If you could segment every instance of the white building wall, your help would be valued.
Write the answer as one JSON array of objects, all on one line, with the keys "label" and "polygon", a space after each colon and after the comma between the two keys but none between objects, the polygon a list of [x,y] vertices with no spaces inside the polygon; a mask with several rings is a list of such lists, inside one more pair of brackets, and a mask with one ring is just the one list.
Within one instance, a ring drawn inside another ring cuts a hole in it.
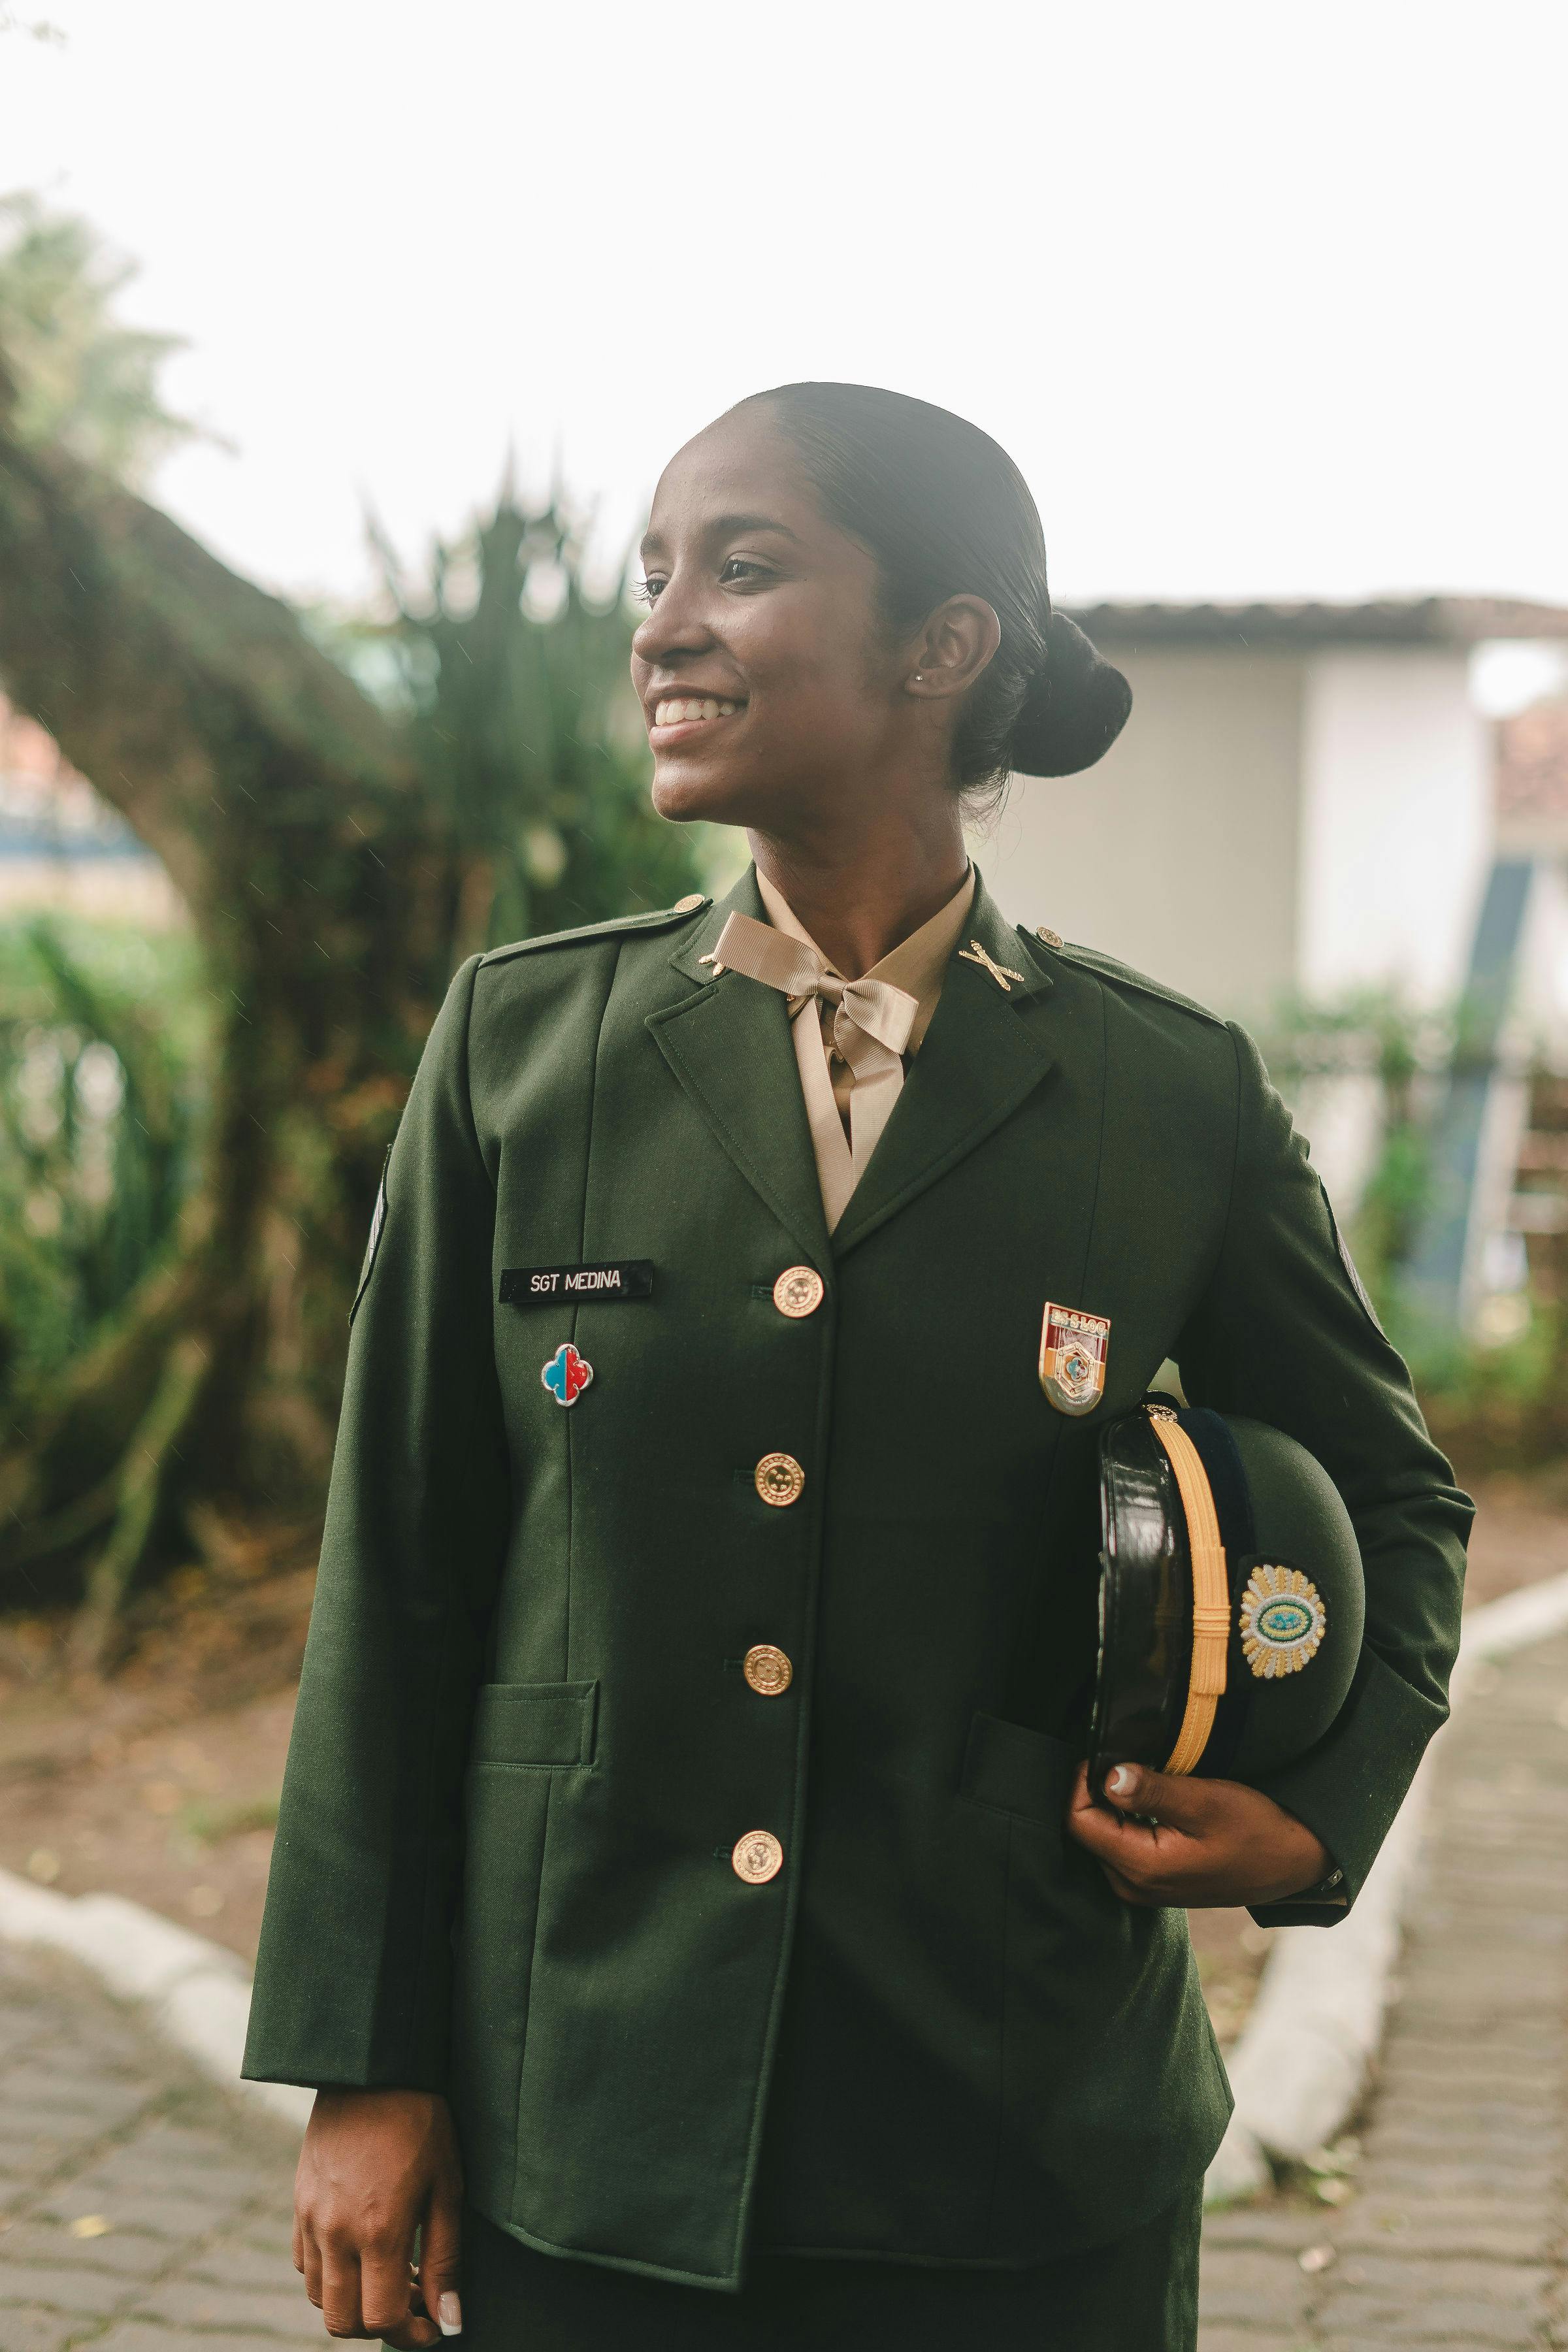
[{"label": "white building wall", "polygon": [[1568,1069],[1568,856],[1542,856],[1540,860],[1521,957],[1515,1013],[1531,1051],[1555,1070]]},{"label": "white building wall", "polygon": [[1054,927],[1068,939],[1117,957],[1226,1013],[1254,1018],[1293,983],[1297,953],[1300,743],[1303,662],[1297,655],[1185,647],[1137,651],[1106,641],[1101,649],[1127,673],[1135,697],[1129,723],[1107,758],[1081,777],[1016,780],[994,836],[975,839],[974,856],[1005,912],[1015,920]]},{"label": "white building wall", "polygon": [[1310,996],[1332,999],[1362,985],[1394,985],[1429,1003],[1454,996],[1463,985],[1475,919],[1492,856],[1491,748],[1489,723],[1471,700],[1467,648],[1340,649],[1316,656],[1306,664],[1302,716],[1302,782],[1297,918],[1300,986]]}]

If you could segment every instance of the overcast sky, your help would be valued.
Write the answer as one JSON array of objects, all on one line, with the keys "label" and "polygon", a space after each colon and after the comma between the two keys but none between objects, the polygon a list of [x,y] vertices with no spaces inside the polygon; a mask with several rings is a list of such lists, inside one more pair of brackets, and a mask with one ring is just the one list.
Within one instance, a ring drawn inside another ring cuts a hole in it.
[{"label": "overcast sky", "polygon": [[12,0],[0,16],[52,22],[62,41],[0,34],[0,180],[85,213],[142,267],[131,314],[190,338],[167,394],[237,445],[173,458],[158,495],[227,560],[286,590],[353,595],[368,580],[361,515],[369,499],[408,548],[458,522],[495,485],[509,438],[536,483],[558,451],[570,485],[599,504],[606,538],[632,531],[662,462],[688,434],[742,393],[796,376],[855,377],[919,393],[977,419],[1016,455],[1041,502],[1058,595],[1237,596],[1463,588],[1568,601],[1568,493],[1564,488],[1563,89],[1568,85],[1568,10],[1557,0],[1313,0],[1311,6],[1185,0],[1136,5],[795,0],[789,4],[363,0]]}]

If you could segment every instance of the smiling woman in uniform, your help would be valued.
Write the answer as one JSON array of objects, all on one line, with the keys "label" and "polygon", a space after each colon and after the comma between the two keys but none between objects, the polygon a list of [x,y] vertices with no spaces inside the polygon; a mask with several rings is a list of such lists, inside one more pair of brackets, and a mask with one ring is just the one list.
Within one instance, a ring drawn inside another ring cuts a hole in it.
[{"label": "smiling woman in uniform", "polygon": [[[1005,923],[964,851],[964,810],[1008,774],[1067,775],[1092,765],[1128,715],[1126,685],[1049,603],[1039,517],[1017,469],[976,427],[924,403],[856,385],[797,384],[744,401],[678,453],[654,500],[634,662],[663,814],[746,827],[755,863],[727,898],[493,950],[458,971],[429,1042],[391,1156],[354,1325],[320,1575],[258,1976],[247,2073],[321,2087],[300,2170],[296,2257],[332,2332],[423,2346],[460,2328],[476,2348],[971,2347],[1167,2352],[1193,2346],[1200,2186],[1229,2105],[1179,1906],[1247,1903],[1277,1923],[1342,1917],[1444,1709],[1469,1513],[1341,1255],[1323,1192],[1245,1034],[1104,957]],[[1171,1358],[1194,1402],[1255,1416],[1310,1448],[1349,1506],[1366,1574],[1366,1644],[1333,1730],[1264,1788],[1119,1768],[1091,1790],[1080,1767],[1096,1655],[1096,1443]]]}]

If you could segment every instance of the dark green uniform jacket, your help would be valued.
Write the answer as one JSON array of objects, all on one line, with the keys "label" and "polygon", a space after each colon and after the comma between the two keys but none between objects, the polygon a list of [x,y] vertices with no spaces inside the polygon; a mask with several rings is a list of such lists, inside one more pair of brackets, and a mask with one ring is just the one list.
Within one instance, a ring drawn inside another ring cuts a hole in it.
[{"label": "dark green uniform jacket", "polygon": [[[1324,1192],[1246,1034],[1111,962],[1008,928],[981,888],[968,930],[1017,982],[955,955],[924,1045],[842,1223],[828,1239],[784,997],[705,964],[730,907],[763,916],[750,874],[726,901],[493,950],[459,970],[430,1038],[387,1167],[384,1220],[354,1318],[315,1606],[268,1895],[246,2072],[263,2080],[450,2089],[475,2203],[533,2247],[678,2279],[732,2287],[752,2245],[962,2263],[1023,2262],[1124,2231],[1192,2184],[1218,2142],[1230,2104],[1180,1912],[1128,1907],[1061,1826],[1096,1651],[1096,1434],[1173,1357],[1193,1400],[1264,1418],[1302,1440],[1342,1488],[1366,1559],[1368,1643],[1353,1694],[1330,1738],[1272,1789],[1331,1849],[1352,1900],[1446,1706],[1469,1512],[1341,1256]],[[1110,1318],[1107,1389],[1096,1413],[1068,1420],[1042,1394],[1036,1363],[1046,1300]],[[648,1262],[651,1294],[515,1304],[508,1270]],[[815,1313],[781,1313],[774,1279],[804,1264],[826,1280]],[[781,1842],[777,1875],[747,1884],[731,1850],[755,1830]],[[565,1409],[541,1373],[571,1341],[594,1377]],[[773,1452],[805,1470],[797,1501],[764,1502],[753,1472]],[[740,1669],[752,1644],[785,1652],[794,1679],[766,1696]],[[1282,1905],[1275,1920],[1342,1916]]]}]

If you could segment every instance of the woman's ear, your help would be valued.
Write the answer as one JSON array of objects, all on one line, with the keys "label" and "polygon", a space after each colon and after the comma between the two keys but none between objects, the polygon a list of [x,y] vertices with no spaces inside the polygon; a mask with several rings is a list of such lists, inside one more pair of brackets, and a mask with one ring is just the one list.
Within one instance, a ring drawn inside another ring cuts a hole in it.
[{"label": "woman's ear", "polygon": [[966,594],[951,597],[931,613],[914,642],[906,689],[913,695],[939,699],[966,692],[992,660],[1000,643],[1000,624],[994,607],[977,596]]}]

